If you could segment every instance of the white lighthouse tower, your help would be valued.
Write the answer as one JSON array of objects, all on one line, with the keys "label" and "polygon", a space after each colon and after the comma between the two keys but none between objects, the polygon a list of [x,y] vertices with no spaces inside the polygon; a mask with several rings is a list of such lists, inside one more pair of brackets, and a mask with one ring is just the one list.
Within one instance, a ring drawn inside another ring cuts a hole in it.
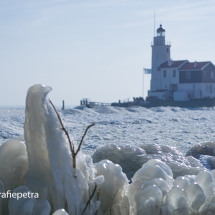
[{"label": "white lighthouse tower", "polygon": [[149,94],[152,96],[157,93],[154,91],[164,90],[162,89],[161,88],[161,75],[159,70],[158,69],[159,66],[163,63],[167,61],[170,61],[170,47],[171,47],[170,43],[166,42],[165,39],[165,29],[164,29],[161,24],[160,26],[157,30],[157,36],[155,36],[151,46],[152,48],[152,65],[151,84]]}]

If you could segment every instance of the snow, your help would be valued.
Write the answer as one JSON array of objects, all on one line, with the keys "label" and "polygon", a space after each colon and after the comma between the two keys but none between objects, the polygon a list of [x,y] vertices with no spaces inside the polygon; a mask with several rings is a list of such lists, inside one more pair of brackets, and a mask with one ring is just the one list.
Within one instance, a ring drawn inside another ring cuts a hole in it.
[{"label": "snow", "polygon": [[[198,108],[192,109],[165,107],[160,107],[147,109],[142,107],[121,108],[117,107],[101,106],[90,109],[80,106],[59,112],[76,148],[86,127],[93,122],[97,124],[89,130],[83,145],[83,151],[79,152],[76,158],[78,165],[74,168],[69,144],[61,128],[58,118],[47,97],[51,88],[40,85],[34,85],[28,91],[26,101],[26,109],[0,109],[0,135],[1,139],[0,156],[0,189],[2,193],[10,190],[14,193],[39,192],[39,198],[22,198],[18,200],[12,198],[7,202],[0,198],[1,209],[0,214],[7,215],[17,214],[17,210],[24,215],[49,215],[52,210],[53,215],[80,214],[89,215],[93,214],[104,215],[113,214],[117,215],[156,214],[200,214],[212,214],[215,209],[215,170],[210,171],[213,167],[213,154],[206,154],[204,142],[214,141],[215,135],[213,123],[215,118],[215,108]],[[186,158],[185,155],[190,148],[201,143],[200,147],[196,147]],[[211,152],[215,148],[212,143],[206,145],[210,146]],[[191,156],[195,154],[195,158]]]}]

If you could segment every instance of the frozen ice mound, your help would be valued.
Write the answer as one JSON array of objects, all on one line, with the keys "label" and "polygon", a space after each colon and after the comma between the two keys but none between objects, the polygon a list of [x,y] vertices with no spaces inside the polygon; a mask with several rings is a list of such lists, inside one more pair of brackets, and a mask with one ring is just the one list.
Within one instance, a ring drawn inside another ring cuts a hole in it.
[{"label": "frozen ice mound", "polygon": [[140,147],[129,145],[121,145],[111,144],[100,148],[96,150],[92,157],[93,158],[93,162],[96,163],[102,160],[106,160],[107,159],[111,161],[116,164],[118,164],[122,167],[123,171],[123,173],[124,171],[129,179],[130,179],[139,168],[141,168],[142,164],[142,158],[145,154],[146,155],[145,151],[140,148]]},{"label": "frozen ice mound", "polygon": [[205,143],[199,144],[194,146],[189,150],[188,151],[186,155],[187,156],[192,156],[198,158],[200,154],[201,155],[206,155],[215,156],[215,143],[213,142],[207,142]]},{"label": "frozen ice mound", "polygon": [[172,172],[168,165],[157,159],[152,159],[143,165],[135,174],[131,180],[132,182],[128,187],[128,196],[130,204],[130,214],[135,214],[176,215],[174,214],[183,215],[197,215],[214,214],[215,206],[215,193],[214,172],[206,171],[202,171],[197,174],[199,175],[191,175],[179,176],[174,181]]},{"label": "frozen ice mound", "polygon": [[174,178],[188,174],[195,175],[199,173],[200,171],[205,169],[201,163],[196,159],[190,156],[184,157],[179,151],[172,147],[161,145],[151,144],[136,146],[128,144],[123,145],[110,144],[102,147],[96,150],[92,157],[94,162],[98,162],[104,159],[108,159],[114,163],[120,165],[127,176],[130,179],[139,168],[150,159],[158,159],[166,163],[171,169],[173,173]]},{"label": "frozen ice mound", "polygon": [[118,165],[115,164],[108,160],[104,160],[97,163],[95,163],[96,173],[97,176],[103,175],[104,177],[104,181],[101,185],[98,192],[97,198],[101,203],[100,207],[97,212],[98,215],[109,214],[117,214],[128,215],[129,209],[129,204],[128,199],[126,195],[126,192],[128,184],[128,180],[126,176],[122,171],[122,168]]},{"label": "frozen ice mound", "polygon": [[4,184],[5,190],[12,190],[17,187],[23,184],[24,178],[25,175],[28,170],[28,159],[27,155],[26,146],[24,143],[24,139],[22,137],[18,137],[7,141],[3,144],[1,145],[0,150],[0,178]]},{"label": "frozen ice mound", "polygon": [[77,107],[67,109],[61,110],[64,114],[70,114],[74,115],[77,114],[92,113],[96,113],[92,110],[94,109],[87,108],[86,106],[75,106]]},{"label": "frozen ice mound", "polygon": [[192,147],[186,154],[186,156],[192,156],[197,159],[199,159],[201,163],[209,169],[215,169],[215,143],[213,142],[207,142],[205,143],[199,144]]},{"label": "frozen ice mound", "polygon": [[116,107],[108,106],[104,105],[100,105],[102,106],[96,106],[93,110],[98,113],[103,114],[113,114],[118,113],[118,114],[122,113],[121,109]]},{"label": "frozen ice mound", "polygon": [[61,209],[57,210],[57,211],[52,214],[54,215],[68,215],[68,214],[64,209]]}]

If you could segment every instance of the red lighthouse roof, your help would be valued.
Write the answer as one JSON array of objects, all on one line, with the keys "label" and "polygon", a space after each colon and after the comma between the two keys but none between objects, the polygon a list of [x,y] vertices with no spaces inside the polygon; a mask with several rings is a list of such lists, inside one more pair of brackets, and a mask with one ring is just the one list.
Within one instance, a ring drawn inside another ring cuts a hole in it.
[{"label": "red lighthouse roof", "polygon": [[197,70],[201,69],[205,66],[211,62],[209,61],[202,62],[198,62],[194,61],[196,62],[188,62],[181,67],[180,70]]}]

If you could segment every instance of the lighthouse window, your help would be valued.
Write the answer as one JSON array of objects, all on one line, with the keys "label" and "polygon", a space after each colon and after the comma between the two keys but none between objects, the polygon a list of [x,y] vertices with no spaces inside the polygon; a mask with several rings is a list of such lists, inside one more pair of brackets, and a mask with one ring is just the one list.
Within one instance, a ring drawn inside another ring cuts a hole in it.
[{"label": "lighthouse window", "polygon": [[191,79],[191,73],[192,72],[188,71],[186,73],[186,79]]},{"label": "lighthouse window", "polygon": [[166,78],[166,70],[164,70],[163,73],[163,77]]},{"label": "lighthouse window", "polygon": [[204,78],[207,79],[208,77],[207,71],[205,71],[204,74]]},{"label": "lighthouse window", "polygon": [[176,77],[176,70],[173,70],[173,77]]},{"label": "lighthouse window", "polygon": [[167,47],[167,52],[168,54],[169,50]]},{"label": "lighthouse window", "polygon": [[215,72],[211,71],[211,79],[214,79],[214,73]]}]

